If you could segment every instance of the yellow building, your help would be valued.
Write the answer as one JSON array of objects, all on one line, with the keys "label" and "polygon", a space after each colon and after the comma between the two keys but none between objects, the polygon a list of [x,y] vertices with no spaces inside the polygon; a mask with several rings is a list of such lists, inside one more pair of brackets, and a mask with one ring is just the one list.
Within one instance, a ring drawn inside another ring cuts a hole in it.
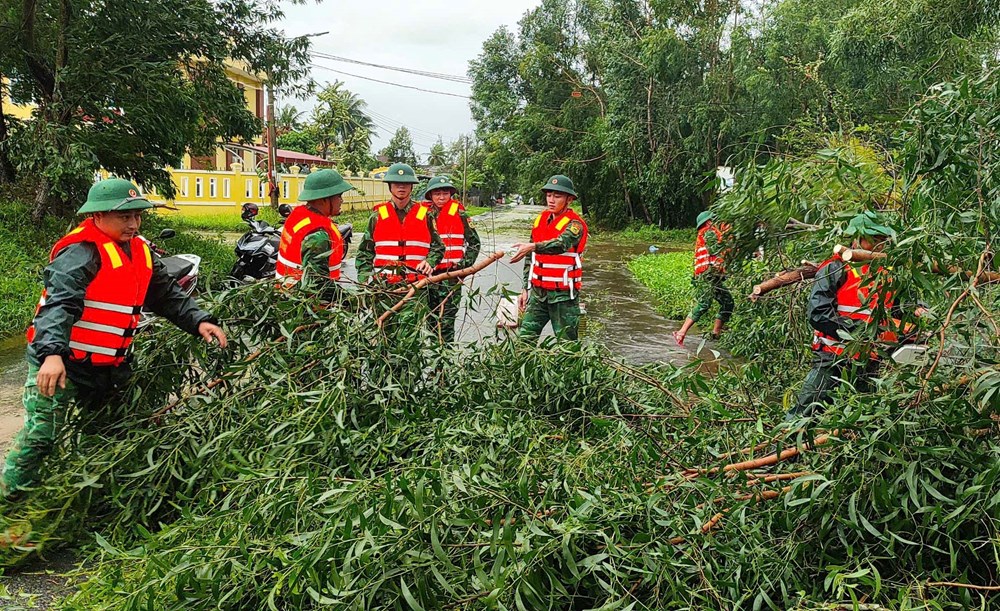
[{"label": "yellow building", "polygon": [[[243,202],[270,203],[266,177],[267,150],[262,136],[258,136],[249,144],[232,142],[220,143],[213,155],[201,156],[184,155],[179,168],[167,168],[172,177],[176,192],[174,199],[167,201],[153,189],[146,195],[153,201],[168,204],[177,209],[179,214],[191,215],[217,214],[231,212],[238,215]],[[277,174],[279,202],[295,204],[306,174],[314,167],[336,165],[317,156],[277,149],[278,168],[288,170]],[[240,62],[226,62],[226,74],[243,91],[248,109],[260,120],[264,122],[266,105],[264,83],[261,77],[248,71]],[[385,184],[370,178],[355,178],[348,175],[348,179],[357,191],[346,194],[344,210],[371,208],[373,204],[387,200],[389,196]],[[30,118],[33,108],[29,106],[14,106],[6,95],[2,100],[4,113],[21,119]]]}]

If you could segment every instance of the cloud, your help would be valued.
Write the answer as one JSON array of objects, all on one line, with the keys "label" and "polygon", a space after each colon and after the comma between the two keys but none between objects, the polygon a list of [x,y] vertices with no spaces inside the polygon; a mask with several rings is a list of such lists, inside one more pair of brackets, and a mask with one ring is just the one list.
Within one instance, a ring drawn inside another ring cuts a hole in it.
[{"label": "cloud", "polygon": [[[539,4],[539,0],[508,0],[504,2],[437,0],[384,0],[378,3],[340,2],[334,0],[319,4],[285,5],[286,17],[281,26],[289,36],[326,31],[330,33],[313,39],[313,50],[333,55],[373,63],[462,76],[466,75],[468,63],[480,53],[483,41],[503,24],[513,28],[522,15]],[[399,124],[410,126],[419,153],[425,153],[439,134],[447,144],[463,133],[471,133],[475,127],[466,100],[399,88],[315,68],[312,77],[321,83],[339,80],[364,99],[382,127],[373,142],[373,149],[382,148]],[[463,84],[318,58],[315,63],[346,73],[427,89],[470,95],[469,87]],[[313,101],[298,102],[282,100],[300,107],[311,108]]]}]

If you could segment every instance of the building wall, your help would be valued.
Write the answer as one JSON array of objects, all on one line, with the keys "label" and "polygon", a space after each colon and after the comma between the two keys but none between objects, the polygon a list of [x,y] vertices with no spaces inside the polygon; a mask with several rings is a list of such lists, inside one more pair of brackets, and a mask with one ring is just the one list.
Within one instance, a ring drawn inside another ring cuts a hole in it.
[{"label": "building wall", "polygon": [[[266,178],[247,171],[237,164],[231,171],[210,171],[177,169],[170,170],[177,193],[173,200],[167,200],[155,191],[146,192],[147,197],[152,201],[167,204],[178,209],[175,213],[193,216],[233,213],[238,216],[243,203],[252,202],[262,206],[271,203],[267,191]],[[380,180],[364,177],[345,176],[346,180],[355,187],[355,191],[348,192],[344,197],[343,211],[370,210],[374,204],[389,200],[388,186]],[[306,175],[294,173],[278,174],[279,203],[297,204]]]}]

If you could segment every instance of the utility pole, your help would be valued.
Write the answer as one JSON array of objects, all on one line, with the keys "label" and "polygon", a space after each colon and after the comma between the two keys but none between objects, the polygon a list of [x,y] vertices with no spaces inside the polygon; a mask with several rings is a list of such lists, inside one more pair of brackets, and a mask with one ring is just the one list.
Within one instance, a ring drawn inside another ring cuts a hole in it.
[{"label": "utility pole", "polygon": [[463,205],[467,205],[467,187],[466,189],[467,181],[468,155],[468,137],[466,134],[463,138],[464,151],[463,154],[463,176],[462,201]]},{"label": "utility pole", "polygon": [[270,204],[272,208],[277,209],[279,202],[279,196],[277,180],[277,175],[276,134],[274,100],[274,94],[273,85],[268,81],[265,85],[267,97],[267,143],[268,165],[268,182],[270,190]]}]

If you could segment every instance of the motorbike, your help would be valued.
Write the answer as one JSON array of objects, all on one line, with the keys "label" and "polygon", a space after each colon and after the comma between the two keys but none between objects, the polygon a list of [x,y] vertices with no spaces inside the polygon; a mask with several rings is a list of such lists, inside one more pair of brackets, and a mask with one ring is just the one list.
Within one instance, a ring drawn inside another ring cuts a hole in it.
[{"label": "motorbike", "polygon": [[[284,203],[277,208],[282,220],[277,226],[272,226],[262,219],[256,219],[260,209],[256,204],[248,202],[242,205],[241,218],[250,228],[237,242],[235,247],[236,261],[228,274],[233,280],[245,283],[263,279],[274,278],[283,221],[291,214],[292,207]],[[337,225],[344,242],[343,256],[346,257],[350,243],[353,237],[353,228],[351,223]]]},{"label": "motorbike", "polygon": [[[183,293],[190,297],[197,288],[201,257],[194,254],[180,254],[170,255],[162,248],[144,236],[139,236],[149,247],[152,256],[162,264],[166,272],[178,285]],[[138,325],[140,329],[151,323],[155,314],[143,307]],[[164,241],[174,237],[176,233],[173,229],[164,228],[157,237],[157,241]]]}]

